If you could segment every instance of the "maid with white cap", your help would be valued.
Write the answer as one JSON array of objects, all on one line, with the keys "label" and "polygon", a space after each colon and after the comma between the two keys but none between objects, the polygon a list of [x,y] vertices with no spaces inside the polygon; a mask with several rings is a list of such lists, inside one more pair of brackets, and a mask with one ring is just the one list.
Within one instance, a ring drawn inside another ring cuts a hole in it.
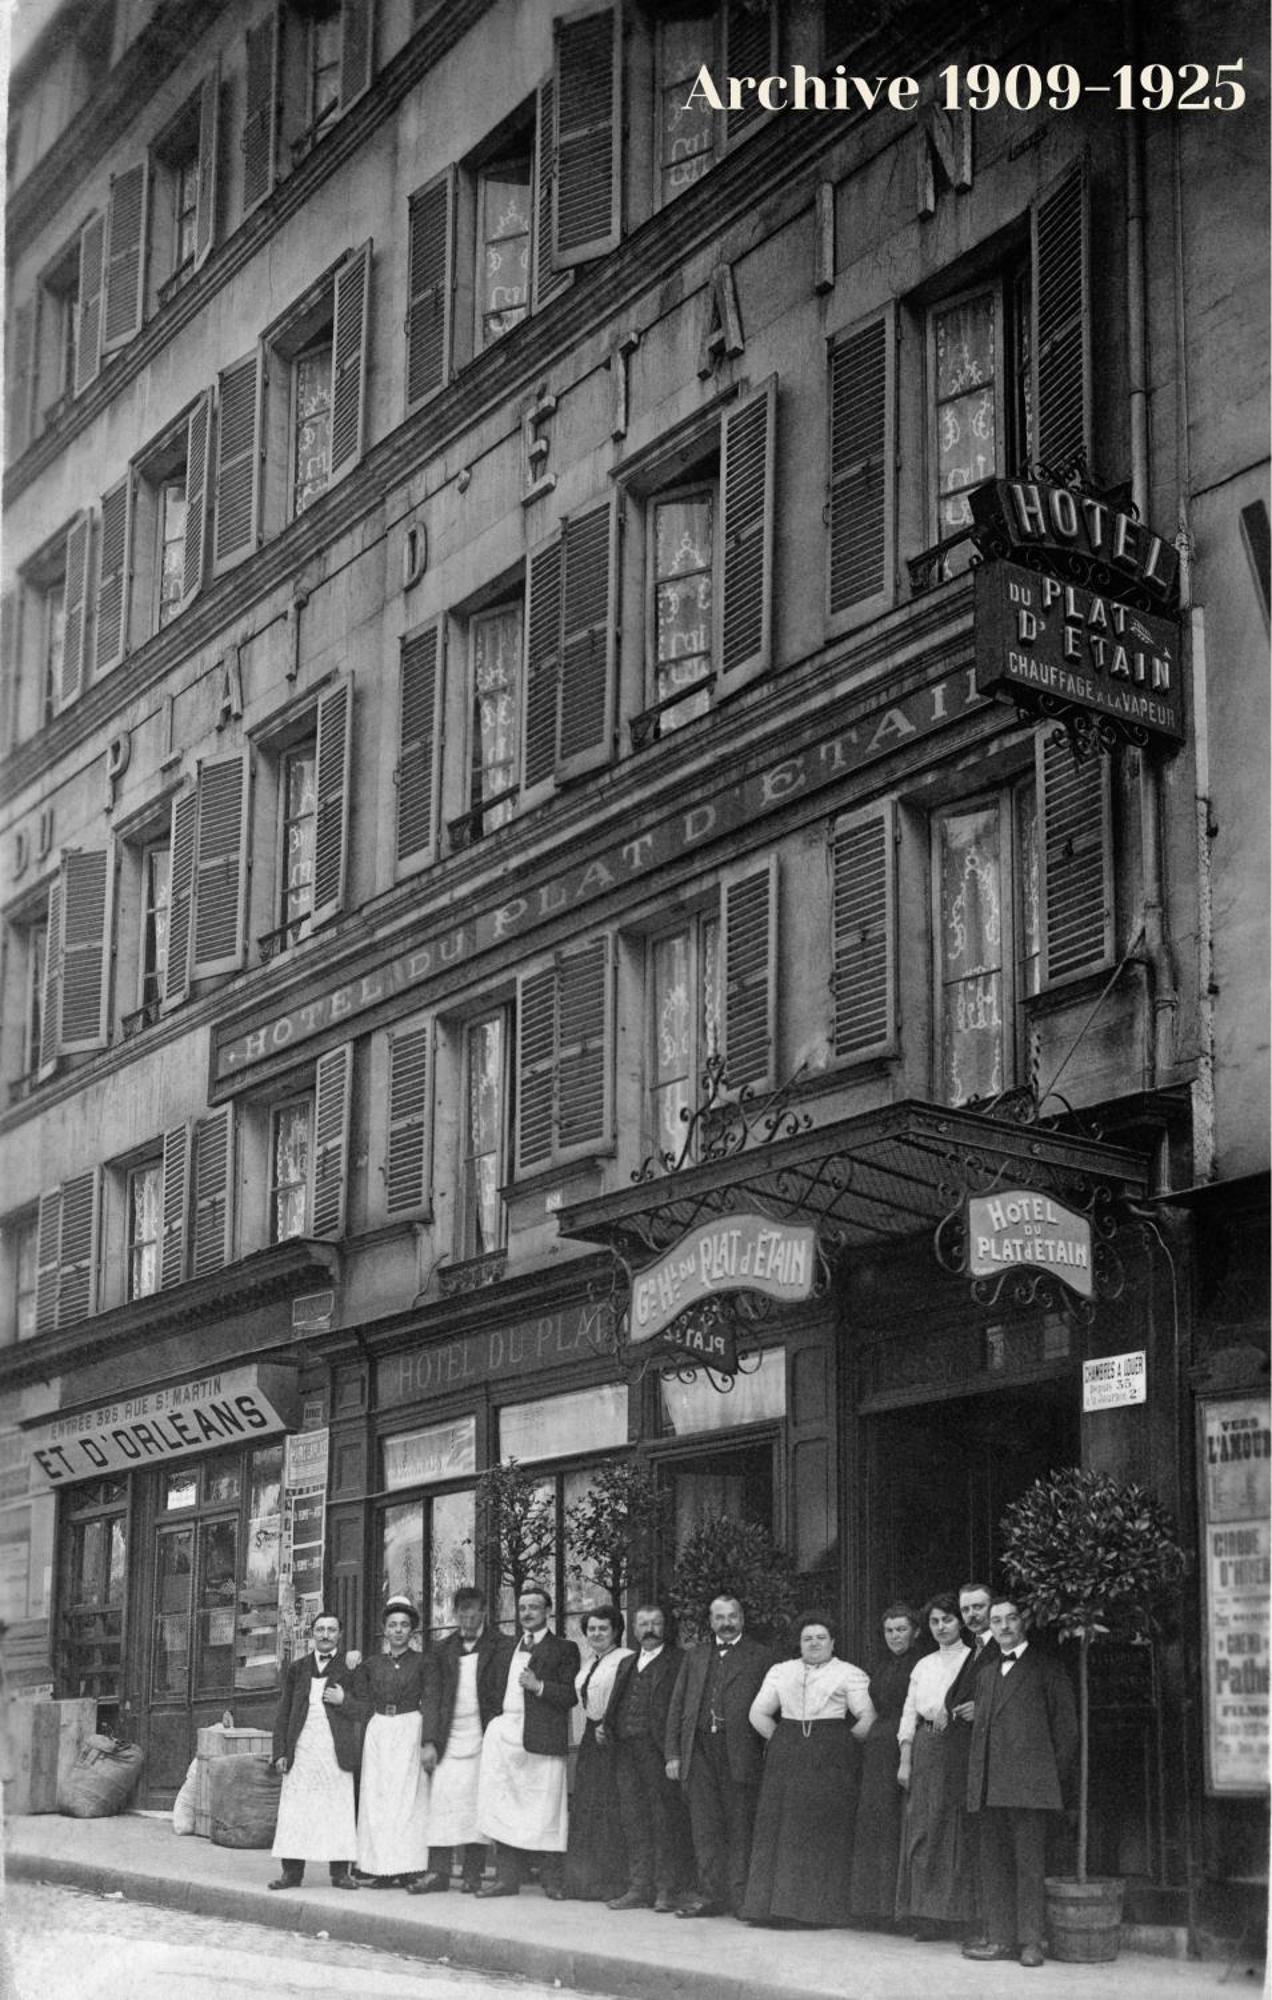
[{"label": "maid with white cap", "polygon": [[383,1615],[385,1650],[364,1660],[356,1670],[349,1696],[367,1718],[362,1756],[357,1825],[357,1867],[363,1883],[376,1887],[410,1886],[427,1871],[429,1780],[421,1761],[422,1707],[434,1669],[430,1655],[412,1649],[409,1641],[421,1623],[419,1612],[408,1598],[396,1595],[386,1602]]}]

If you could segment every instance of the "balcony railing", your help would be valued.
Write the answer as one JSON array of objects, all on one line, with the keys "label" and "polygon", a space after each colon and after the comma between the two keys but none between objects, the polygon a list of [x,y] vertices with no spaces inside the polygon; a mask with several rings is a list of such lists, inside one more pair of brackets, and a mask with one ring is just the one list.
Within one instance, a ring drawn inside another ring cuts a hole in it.
[{"label": "balcony railing", "polygon": [[969,526],[939,541],[919,554],[906,560],[912,596],[921,595],[936,584],[949,580],[954,573],[963,574],[963,568],[974,566],[980,559],[974,552],[968,564],[953,572],[946,567],[954,550],[971,543],[974,530]]},{"label": "balcony railing", "polygon": [[482,800],[466,812],[447,822],[447,834],[449,846],[452,852],[461,852],[472,846],[489,830],[485,819],[495,808],[514,801],[519,797],[519,787],[515,784]]},{"label": "balcony railing", "polygon": [[713,672],[686,687],[678,689],[643,711],[629,718],[628,726],[633,750],[638,751],[659,740],[664,732],[663,719],[667,713],[692,698],[709,694],[715,685],[717,676]]},{"label": "balcony railing", "polygon": [[261,963],[266,964],[282,952],[291,948],[307,935],[309,930],[309,917],[307,915],[288,922],[258,937],[257,942]]}]

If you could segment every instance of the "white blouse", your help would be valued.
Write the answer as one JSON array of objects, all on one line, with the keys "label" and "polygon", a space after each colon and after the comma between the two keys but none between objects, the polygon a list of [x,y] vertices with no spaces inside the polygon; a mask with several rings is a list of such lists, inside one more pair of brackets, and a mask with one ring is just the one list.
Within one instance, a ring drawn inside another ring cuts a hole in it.
[{"label": "white blouse", "polygon": [[769,1669],[750,1709],[749,1722],[766,1738],[773,1734],[777,1717],[803,1722],[822,1720],[845,1720],[849,1713],[858,1720],[875,1718],[870,1698],[868,1673],[834,1656],[820,1665],[808,1666],[802,1659],[778,1663]]},{"label": "white blouse", "polygon": [[919,1718],[932,1723],[944,1710],[945,1696],[972,1649],[960,1642],[947,1648],[941,1648],[920,1658],[912,1669],[898,1732],[898,1742],[904,1744],[914,1741]]},{"label": "white blouse", "polygon": [[[588,1655],[576,1676],[575,1686],[587,1719],[597,1723],[602,1720],[611,1695],[618,1666],[622,1660],[631,1656],[631,1649],[617,1646],[603,1656]],[[588,1681],[589,1672],[591,1676],[584,1696],[584,1683]],[[595,1673],[590,1672],[595,1661]]]}]

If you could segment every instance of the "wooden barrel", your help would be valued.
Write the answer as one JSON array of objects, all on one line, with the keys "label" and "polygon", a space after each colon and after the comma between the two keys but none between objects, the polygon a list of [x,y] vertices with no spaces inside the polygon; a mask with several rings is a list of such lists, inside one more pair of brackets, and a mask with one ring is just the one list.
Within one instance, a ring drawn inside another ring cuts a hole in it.
[{"label": "wooden barrel", "polygon": [[1071,1963],[1097,1963],[1115,1960],[1119,1951],[1124,1883],[1119,1878],[1095,1878],[1082,1883],[1064,1878],[1046,1878],[1046,1912],[1050,1956],[1057,1961]]}]

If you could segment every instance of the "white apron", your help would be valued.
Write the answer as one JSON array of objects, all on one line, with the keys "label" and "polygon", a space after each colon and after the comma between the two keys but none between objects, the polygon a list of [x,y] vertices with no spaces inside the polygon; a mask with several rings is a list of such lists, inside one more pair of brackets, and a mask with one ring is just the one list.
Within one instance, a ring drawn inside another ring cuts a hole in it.
[{"label": "white apron", "polygon": [[272,1852],[275,1857],[305,1861],[352,1861],[356,1848],[353,1774],[338,1767],[332,1733],[321,1697],[328,1681],[314,1676],[310,1685],[308,1711],[297,1742],[292,1764],[283,1781]]},{"label": "white apron", "polygon": [[453,1716],[446,1748],[433,1776],[429,1812],[429,1838],[433,1848],[481,1842],[482,1837],[478,1822],[478,1783],[483,1740],[477,1692],[478,1655],[476,1651],[459,1655],[459,1673]]},{"label": "white apron", "polygon": [[481,1836],[521,1850],[564,1853],[567,1846],[567,1758],[525,1751],[523,1744],[524,1696],[519,1677],[533,1657],[518,1649],[510,1665],[503,1713],[492,1719],[486,1729],[480,1763],[477,1811]]},{"label": "white apron", "polygon": [[365,1874],[384,1875],[425,1872],[428,1860],[428,1779],[420,1760],[420,1711],[412,1708],[394,1716],[373,1713],[367,1723],[363,1747],[357,1826],[357,1865]]}]

